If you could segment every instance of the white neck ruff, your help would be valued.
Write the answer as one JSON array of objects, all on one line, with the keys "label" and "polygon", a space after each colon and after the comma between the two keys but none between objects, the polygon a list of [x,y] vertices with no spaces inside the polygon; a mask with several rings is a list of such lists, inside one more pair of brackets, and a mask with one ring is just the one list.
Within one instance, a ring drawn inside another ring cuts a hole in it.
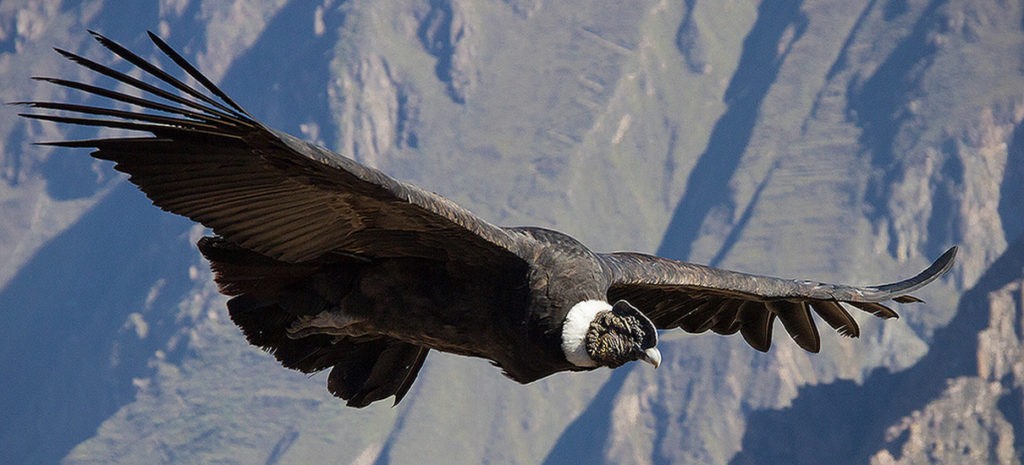
[{"label": "white neck ruff", "polygon": [[611,310],[612,306],[607,302],[600,300],[587,300],[575,304],[566,315],[563,325],[561,346],[567,360],[577,366],[584,367],[596,367],[600,365],[590,357],[585,348],[585,338],[592,322],[598,313]]}]

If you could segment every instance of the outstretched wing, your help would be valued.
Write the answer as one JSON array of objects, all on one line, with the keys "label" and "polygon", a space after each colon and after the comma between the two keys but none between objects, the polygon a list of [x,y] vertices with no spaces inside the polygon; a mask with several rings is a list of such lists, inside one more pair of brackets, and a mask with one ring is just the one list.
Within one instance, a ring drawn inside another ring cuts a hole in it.
[{"label": "outstretched wing", "polygon": [[288,336],[289,325],[302,313],[319,309],[317,279],[356,269],[367,259],[390,257],[415,257],[502,267],[523,262],[512,251],[515,239],[505,230],[484,221],[445,198],[404,183],[340,155],[264,126],[253,118],[162,40],[150,33],[154,44],[198,85],[190,85],[103,36],[92,33],[101,44],[140,71],[155,85],[70,52],[56,50],[70,60],[142,93],[145,97],[74,81],[54,78],[35,78],[133,107],[124,109],[55,102],[18,102],[46,112],[21,114],[26,118],[147,133],[134,136],[43,143],[54,146],[95,148],[92,156],[112,162],[158,206],[204,224],[224,239],[205,238],[198,246],[211,263],[222,292],[235,297],[227,304],[232,318],[250,342],[272,352],[285,366],[309,373],[333,367],[327,384],[331,392],[358,407],[392,395],[397,403],[407,393],[429,350],[385,336],[350,338],[319,335],[297,339]]},{"label": "outstretched wing", "polygon": [[394,179],[343,156],[266,127],[254,119],[156,35],[149,33],[156,46],[206,91],[186,83],[107,38],[92,33],[102,45],[160,83],[154,85],[72,53],[57,49],[68,59],[147,94],[146,98],[64,79],[35,78],[141,108],[126,110],[56,102],[18,102],[37,109],[54,110],[46,114],[29,113],[21,116],[62,123],[123,129],[151,134],[143,137],[124,137],[44,143],[55,146],[96,148],[93,157],[113,161],[158,207],[196,220],[237,245],[285,262],[302,262],[339,254],[373,257],[398,256],[492,260],[517,259],[509,251],[513,240],[506,231],[479,218],[445,198]]},{"label": "outstretched wing", "polygon": [[939,277],[951,268],[958,248],[952,247],[920,274],[904,281],[883,285],[862,287],[783,279],[735,272],[648,255],[633,253],[600,254],[602,261],[612,274],[613,282],[608,291],[608,301],[627,300],[646,314],[661,329],[680,327],[688,332],[699,333],[709,330],[725,335],[740,332],[747,343],[762,352],[770,348],[773,323],[778,318],[792,338],[805,350],[816,353],[820,348],[820,338],[811,314],[812,310],[842,335],[853,337],[859,336],[859,328],[855,320],[844,308],[845,304],[883,318],[898,317],[895,312],[882,303],[889,300],[904,303],[921,301],[909,294]]}]

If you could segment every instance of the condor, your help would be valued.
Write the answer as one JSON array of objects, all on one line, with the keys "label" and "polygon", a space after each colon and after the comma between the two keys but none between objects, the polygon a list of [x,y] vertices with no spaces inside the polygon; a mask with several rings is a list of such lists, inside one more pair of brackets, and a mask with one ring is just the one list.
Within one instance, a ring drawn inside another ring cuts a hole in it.
[{"label": "condor", "polygon": [[596,253],[565,234],[541,228],[495,226],[440,196],[397,180],[343,156],[269,128],[258,122],[156,35],[149,34],[156,46],[199,85],[191,86],[111,40],[93,32],[101,44],[159,84],[150,83],[64,50],[56,50],[76,63],[142,92],[147,98],[65,79],[35,78],[132,106],[135,111],[57,102],[19,102],[44,112],[21,114],[32,119],[135,131],[138,136],[50,142],[46,145],[95,149],[93,157],[111,161],[160,208],[204,224],[216,235],[201,239],[197,245],[210,264],[231,316],[250,343],[268,350],[286,367],[309,373],[329,369],[328,390],[357,408],[393,396],[396,405],[409,390],[430,349],[489,359],[513,380],[524,384],[558,372],[621,366],[637,359],[658,366],[662,358],[657,348],[658,330],[678,328],[691,332],[739,333],[755,350],[768,351],[776,318],[801,348],[816,353],[821,345],[812,312],[844,336],[858,336],[858,324],[846,309],[855,308],[885,319],[897,316],[884,302],[920,302],[910,294],[950,269],[957,249],[953,247],[920,275],[893,284],[859,287],[757,276],[636,253]]}]

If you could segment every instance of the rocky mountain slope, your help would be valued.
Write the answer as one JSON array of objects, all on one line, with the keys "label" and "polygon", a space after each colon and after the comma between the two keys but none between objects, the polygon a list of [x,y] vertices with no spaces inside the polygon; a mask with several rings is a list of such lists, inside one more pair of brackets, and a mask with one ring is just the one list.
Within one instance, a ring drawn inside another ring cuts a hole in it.
[{"label": "rocky mountain slope", "polygon": [[261,120],[449,197],[495,223],[557,227],[599,250],[631,249],[758,273],[866,284],[884,282],[916,272],[951,244],[962,248],[951,275],[919,293],[928,303],[900,307],[901,320],[882,323],[861,316],[862,338],[853,340],[823,333],[822,354],[808,356],[779,333],[768,355],[751,350],[739,338],[663,333],[664,365],[558,375],[524,387],[509,381],[484,361],[433,354],[404,403],[350,410],[323,389],[327,378],[288,372],[248,344],[230,322],[194,244],[202,229],[156,209],[109,167],[76,152],[32,146],[32,142],[90,135],[17,118],[13,105],[0,112],[0,310],[6,330],[0,341],[0,440],[11,463],[603,463],[716,464],[781,463],[1020,463],[1024,448],[1024,213],[1024,4],[1011,0],[697,1],[403,0],[79,2],[13,0],[0,3],[0,97],[4,101],[80,98],[28,79],[36,74],[98,81],[50,51],[55,46],[110,62],[85,31],[91,28],[155,57],[144,31],[159,32]]}]

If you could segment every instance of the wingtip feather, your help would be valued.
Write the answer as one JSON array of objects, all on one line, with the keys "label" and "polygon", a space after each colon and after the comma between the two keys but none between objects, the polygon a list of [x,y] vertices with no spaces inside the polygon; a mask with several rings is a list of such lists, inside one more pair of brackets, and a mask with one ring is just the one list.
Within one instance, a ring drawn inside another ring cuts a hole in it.
[{"label": "wingtip feather", "polygon": [[886,306],[876,302],[862,302],[852,301],[847,303],[856,307],[877,317],[884,319],[898,319],[899,315],[894,311]]},{"label": "wingtip feather", "polygon": [[750,346],[759,351],[764,352],[768,352],[771,346],[772,340],[772,332],[773,324],[776,318],[776,314],[764,308],[763,303],[747,302],[740,306],[740,317],[743,321],[739,330],[743,338]]},{"label": "wingtip feather", "polygon": [[771,301],[766,303],[769,309],[778,316],[788,334],[801,348],[811,353],[818,353],[820,349],[820,336],[812,319],[809,306],[803,302]]}]

